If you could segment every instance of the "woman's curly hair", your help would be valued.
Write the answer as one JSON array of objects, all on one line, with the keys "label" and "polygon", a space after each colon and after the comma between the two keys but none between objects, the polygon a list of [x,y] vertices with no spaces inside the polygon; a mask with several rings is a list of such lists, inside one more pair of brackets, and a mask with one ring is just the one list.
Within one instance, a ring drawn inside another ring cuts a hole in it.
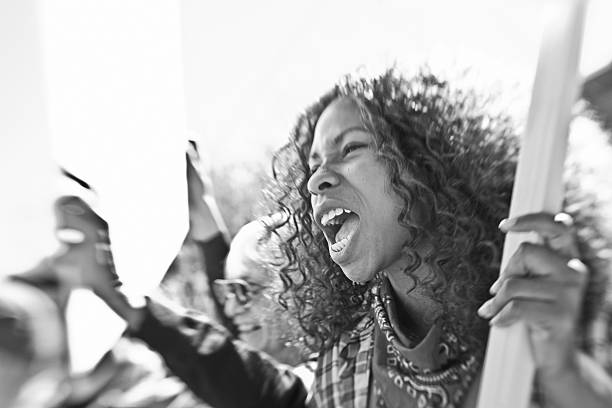
[{"label": "woman's curly hair", "polygon": [[[415,262],[404,272],[410,274],[422,261],[431,266],[432,273],[416,284],[442,307],[442,324],[473,349],[483,351],[489,324],[475,316],[475,310],[489,296],[488,289],[498,275],[503,237],[497,227],[500,220],[507,217],[515,172],[518,144],[509,116],[489,113],[486,108],[489,100],[473,92],[456,89],[425,69],[408,79],[391,69],[379,77],[372,79],[346,78],[299,116],[288,143],[277,152],[273,160],[273,180],[268,191],[273,213],[279,211],[285,215],[284,222],[278,225],[275,232],[281,239],[281,249],[284,256],[281,272],[284,290],[280,297],[282,304],[293,311],[299,323],[308,336],[309,345],[316,350],[329,347],[344,332],[353,328],[370,310],[369,285],[354,285],[331,259],[324,235],[314,223],[307,184],[310,174],[308,159],[318,118],[330,103],[340,97],[349,97],[359,105],[364,125],[372,133],[378,158],[387,167],[389,185],[405,204],[398,221],[408,229],[410,238],[403,249]],[[426,259],[421,259],[412,248],[424,241],[435,246]],[[412,220],[410,215],[417,206],[419,213],[419,221]]]}]

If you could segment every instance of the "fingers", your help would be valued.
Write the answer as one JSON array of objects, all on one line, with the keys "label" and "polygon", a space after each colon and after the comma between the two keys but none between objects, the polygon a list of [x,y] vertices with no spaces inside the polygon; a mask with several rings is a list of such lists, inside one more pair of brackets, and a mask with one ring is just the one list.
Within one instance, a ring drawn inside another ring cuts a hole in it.
[{"label": "fingers", "polygon": [[546,329],[550,327],[561,329],[573,326],[578,315],[587,279],[587,267],[573,254],[577,254],[572,218],[565,214],[552,215],[547,213],[534,213],[502,221],[499,228],[505,232],[535,232],[545,239],[543,244],[523,242],[509,260],[505,268],[491,288],[494,297],[482,305],[478,312],[480,316],[491,320],[491,325],[506,326],[518,321],[523,321],[535,327]]},{"label": "fingers", "polygon": [[213,194],[212,182],[208,171],[206,171],[200,159],[199,153],[196,151],[188,151],[186,155],[187,169],[187,175],[188,191],[191,195],[193,199],[201,199],[204,194],[209,195]]},{"label": "fingers", "polygon": [[58,199],[55,204],[57,214],[58,224],[56,232],[56,237],[62,242],[68,245],[74,249],[77,245],[83,244],[92,245],[95,249],[95,258],[96,262],[102,265],[114,266],[112,255],[108,230],[108,224],[92,210],[90,206],[84,202],[81,198],[73,196],[66,196]]},{"label": "fingers", "polygon": [[116,272],[110,239],[107,230],[97,230],[97,241],[94,245],[95,251],[95,259],[98,264],[106,268],[110,275],[112,286],[117,287],[122,285]]},{"label": "fingers", "polygon": [[491,293],[495,295],[482,305],[477,314],[490,320],[490,324],[497,327],[505,327],[520,322],[527,326],[534,358],[537,368],[553,372],[562,372],[575,349],[576,339],[576,330],[588,277],[587,268],[578,258],[579,254],[572,218],[565,214],[552,215],[547,213],[534,213],[500,222],[500,230],[515,233],[536,232],[543,240],[539,243],[523,242],[509,259],[498,279],[491,288]]},{"label": "fingers", "polygon": [[71,264],[73,268],[65,268],[61,271],[65,276],[66,281],[76,282],[77,286],[91,286],[95,288],[101,286],[96,284],[98,280],[105,280],[113,286],[120,285],[115,269],[108,228],[108,224],[92,210],[90,206],[80,198],[75,196],[64,196],[55,201],[55,209],[57,216],[57,228],[56,235],[61,242],[65,244],[65,250],[61,253],[65,260]]},{"label": "fingers", "polygon": [[[491,294],[496,293],[505,280],[514,277],[525,277],[529,276],[540,277],[548,277],[549,280],[560,282],[570,282],[577,281],[582,282],[585,278],[583,274],[577,273],[586,269],[578,259],[573,258],[569,259],[550,248],[541,245],[525,242],[520,245],[518,250],[512,255],[506,266],[495,283],[491,286]],[[579,264],[583,266],[576,266]]]},{"label": "fingers", "polygon": [[57,229],[55,234],[57,239],[61,242],[67,244],[77,244],[81,243],[85,241],[85,234],[81,231],[75,229],[67,228]]},{"label": "fingers", "polygon": [[572,217],[565,213],[559,213],[555,215],[544,212],[533,213],[507,219],[501,221],[499,227],[503,232],[534,232],[540,235],[544,243],[548,246],[565,254],[570,257],[578,257],[579,255],[576,239],[575,231]]},{"label": "fingers", "polygon": [[106,243],[100,242],[94,243],[95,250],[95,254],[96,262],[102,265],[114,266],[114,262],[110,245]]},{"label": "fingers", "polygon": [[[549,213],[539,212],[503,220],[498,227],[504,232],[536,232],[543,240],[542,245],[527,243],[521,244],[517,252],[513,254],[506,267],[501,273],[499,278],[491,288],[491,293],[495,293],[504,279],[511,276],[544,275],[555,275],[559,271],[564,271],[567,263],[570,259],[579,257],[579,253],[572,218],[568,214],[562,213],[555,215]],[[565,279],[561,275],[559,279]]]},{"label": "fingers", "polygon": [[[575,324],[579,311],[587,279],[587,268],[580,260],[547,245],[524,242],[510,258],[507,265],[491,288],[491,292],[495,296],[483,304],[478,311],[478,315],[491,320],[491,325],[506,326],[521,321],[545,331],[570,331]],[[555,217],[545,212],[518,217],[501,223],[501,230],[520,232],[534,231],[547,238],[562,236],[573,235],[571,224],[565,215]]]},{"label": "fingers", "polygon": [[81,198],[74,196],[64,196],[55,201],[55,209],[57,221],[57,230],[56,234],[59,240],[70,244],[80,243],[86,241],[97,241],[104,238],[104,236],[99,236],[100,232],[108,237],[108,224],[91,209]]},{"label": "fingers", "polygon": [[573,279],[564,282],[560,281],[551,281],[547,279],[521,278],[511,278],[504,281],[496,295],[488,301],[484,303],[477,313],[484,318],[494,317],[490,324],[508,325],[520,320],[535,323],[541,323],[541,319],[554,317],[559,313],[565,315],[573,315],[572,310],[580,304],[582,284],[579,280]]},{"label": "fingers", "polygon": [[526,214],[512,218],[505,219],[500,222],[499,227],[503,232],[529,232],[533,231],[547,237],[554,237],[566,233],[568,229],[572,229],[573,223],[572,217],[565,213],[559,213],[555,215],[544,212]]},{"label": "fingers", "polygon": [[564,308],[560,308],[557,303],[553,303],[541,302],[528,299],[518,299],[508,302],[498,314],[491,320],[490,324],[499,327],[507,327],[519,321],[522,321],[531,327],[546,331],[570,331],[574,324],[573,316],[565,312]]}]

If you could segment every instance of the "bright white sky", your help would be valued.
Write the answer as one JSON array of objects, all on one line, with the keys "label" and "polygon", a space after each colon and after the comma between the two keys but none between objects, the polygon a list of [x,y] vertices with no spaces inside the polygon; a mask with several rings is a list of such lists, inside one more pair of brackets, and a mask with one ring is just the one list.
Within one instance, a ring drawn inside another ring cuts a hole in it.
[{"label": "bright white sky", "polygon": [[[378,71],[397,62],[400,67],[414,68],[425,62],[440,70],[472,67],[480,86],[491,85],[504,91],[508,106],[520,114],[526,109],[538,51],[540,31],[546,16],[557,1],[497,0],[442,0],[414,1],[398,0],[355,0],[295,2],[267,0],[256,2],[227,1],[215,4],[213,10],[197,0],[187,0],[184,18],[184,32],[189,124],[209,144],[212,160],[224,163],[258,158],[257,149],[266,144],[278,145],[284,141],[297,113],[344,74],[365,66],[371,71]],[[603,39],[612,38],[612,28],[607,17],[612,15],[612,2],[608,0],[593,0],[589,12],[584,45],[583,72],[590,72],[612,61],[612,48]]]},{"label": "bright white sky", "polygon": [[[403,68],[415,68],[427,61],[436,71],[472,67],[475,84],[503,91],[504,103],[519,116],[525,114],[538,51],[539,36],[545,17],[561,0],[419,0],[313,0],[297,2],[282,0],[204,2],[200,0],[57,0],[53,2],[0,2],[0,46],[7,63],[0,64],[1,85],[0,106],[7,115],[0,123],[0,132],[18,136],[0,139],[3,196],[13,198],[0,206],[2,247],[16,246],[4,263],[8,269],[24,266],[40,255],[41,245],[27,245],[38,237],[50,237],[50,198],[57,193],[49,171],[52,162],[48,147],[52,139],[55,159],[83,177],[101,192],[101,201],[113,228],[118,268],[149,271],[148,280],[163,273],[182,236],[186,224],[182,160],[183,139],[187,129],[198,135],[213,167],[262,160],[266,151],[283,143],[298,112],[347,72],[376,72],[394,63]],[[612,0],[592,0],[586,27],[582,72],[589,73],[612,61],[612,24]],[[30,105],[43,94],[47,97],[45,106]],[[15,107],[27,106],[28,116]],[[17,38],[22,46],[14,47]]]}]

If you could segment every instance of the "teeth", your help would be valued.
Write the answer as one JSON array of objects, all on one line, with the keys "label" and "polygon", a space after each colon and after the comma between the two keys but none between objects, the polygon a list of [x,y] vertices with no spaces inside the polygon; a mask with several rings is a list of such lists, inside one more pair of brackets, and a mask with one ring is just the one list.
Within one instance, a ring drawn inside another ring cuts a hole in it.
[{"label": "teeth", "polygon": [[331,250],[335,252],[339,252],[343,250],[346,246],[348,242],[348,238],[343,238],[343,239],[331,245]]},{"label": "teeth", "polygon": [[332,224],[338,224],[338,222],[334,220],[334,218],[344,213],[351,213],[351,211],[347,209],[341,208],[336,208],[330,210],[325,214],[321,217],[321,221],[320,221],[323,226],[326,226]]},{"label": "teeth", "polygon": [[326,226],[329,219],[329,217],[327,213],[323,215],[321,219],[321,224],[324,226]]}]

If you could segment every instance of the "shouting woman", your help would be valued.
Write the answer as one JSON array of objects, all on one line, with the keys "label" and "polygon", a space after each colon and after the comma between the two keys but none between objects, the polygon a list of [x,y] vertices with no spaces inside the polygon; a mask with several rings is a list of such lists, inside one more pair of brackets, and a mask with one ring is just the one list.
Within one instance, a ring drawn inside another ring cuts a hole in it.
[{"label": "shouting woman", "polygon": [[[612,402],[611,379],[586,357],[588,328],[603,295],[607,264],[598,255],[601,244],[592,210],[571,182],[564,214],[537,213],[507,220],[517,152],[517,141],[507,118],[488,115],[475,93],[452,90],[449,84],[426,72],[407,79],[391,70],[376,79],[347,79],[306,110],[299,118],[288,143],[275,155],[271,212],[283,212],[286,221],[276,228],[283,258],[281,274],[285,289],[279,298],[308,335],[308,344],[320,354],[309,399],[299,381],[287,370],[236,341],[207,322],[171,311],[150,300],[145,308],[132,308],[113,286],[111,262],[83,267],[84,281],[128,321],[132,331],[164,356],[170,368],[185,380],[200,397],[218,407],[300,407],[308,404],[319,407],[475,407],[489,325],[507,326],[519,321],[527,324],[537,367],[534,403],[554,407],[609,407]],[[523,244],[498,278],[504,232],[533,231],[542,236],[542,244]],[[80,229],[106,228],[101,220],[80,225]]]}]

